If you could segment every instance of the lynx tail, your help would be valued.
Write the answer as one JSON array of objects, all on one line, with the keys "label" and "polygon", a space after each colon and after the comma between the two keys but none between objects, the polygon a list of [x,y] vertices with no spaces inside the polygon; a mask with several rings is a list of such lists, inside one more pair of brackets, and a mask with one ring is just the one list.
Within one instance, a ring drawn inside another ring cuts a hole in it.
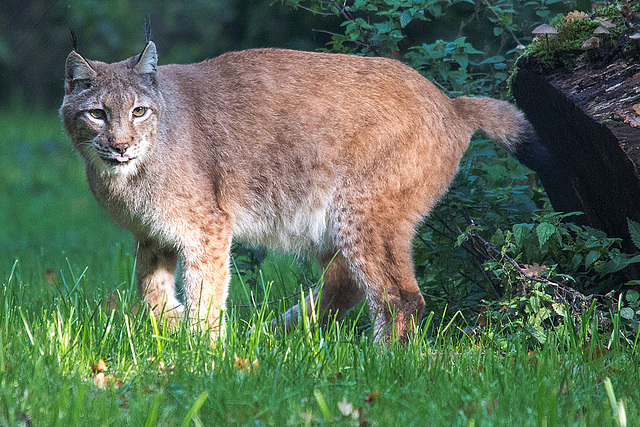
[{"label": "lynx tail", "polygon": [[482,130],[489,137],[505,145],[511,152],[515,153],[519,145],[537,137],[534,128],[527,120],[522,112],[508,102],[484,97],[467,97],[463,96],[453,99],[455,108],[460,117],[471,126],[471,131]]}]

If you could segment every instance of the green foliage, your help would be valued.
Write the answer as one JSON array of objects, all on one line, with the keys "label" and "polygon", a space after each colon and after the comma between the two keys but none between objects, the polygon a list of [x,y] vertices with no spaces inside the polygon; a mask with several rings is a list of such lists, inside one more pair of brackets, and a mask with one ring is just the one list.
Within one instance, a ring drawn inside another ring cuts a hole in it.
[{"label": "green foliage", "polygon": [[629,230],[629,233],[633,242],[636,247],[640,249],[640,224],[628,218],[627,219],[628,226]]},{"label": "green foliage", "polygon": [[[336,17],[342,20],[342,33],[333,32],[325,50],[333,52],[394,57],[405,61],[453,94],[494,94],[500,91],[507,77],[506,71],[518,55],[516,46],[531,39],[531,35],[525,31],[533,26],[532,18],[547,17],[551,12],[566,11],[571,6],[570,2],[555,0],[539,0],[522,3],[505,0],[452,2],[448,0],[356,0],[341,2],[322,0],[280,0],[283,4],[308,10],[315,14]],[[446,25],[460,25],[458,36],[449,41],[439,38],[437,34],[429,34],[429,28],[442,22]],[[412,35],[416,28],[436,39],[419,41]],[[465,27],[473,24],[473,30],[464,35]],[[479,44],[484,44],[482,49],[478,49]],[[498,43],[487,43],[494,39]]]},{"label": "green foliage", "polygon": [[433,17],[439,17],[444,7],[449,4],[450,0],[428,0],[424,1],[402,0],[391,1],[381,0],[357,0],[340,5],[336,2],[320,0],[305,1],[301,0],[283,0],[284,3],[295,8],[300,7],[309,2],[308,9],[320,14],[333,14],[345,18],[341,25],[344,29],[344,34],[333,34],[330,46],[332,51],[347,53],[357,53],[365,55],[389,56],[399,48],[399,43],[406,37],[403,31],[411,22],[417,20],[426,21]]},{"label": "green foliage", "polygon": [[[607,238],[601,231],[586,227],[579,227],[565,220],[572,215],[553,213],[534,215],[534,223],[517,224],[505,232],[499,229],[491,240],[496,246],[495,259],[485,262],[484,267],[500,281],[498,285],[505,290],[504,297],[486,303],[487,311],[500,323],[515,331],[520,330],[543,344],[550,334],[563,327],[567,316],[584,316],[587,310],[594,310],[598,301],[597,311],[589,315],[599,319],[600,327],[612,327],[627,340],[633,340],[638,331],[636,290],[627,291],[627,305],[614,307],[615,295],[612,291],[607,297],[602,295],[596,300],[593,295],[615,287],[615,280],[620,280],[614,274],[629,266],[640,262],[640,255],[632,255],[621,252],[619,248],[620,239]],[[612,322],[616,315],[622,317],[615,326]],[[607,303],[611,307],[608,316],[606,310]]]},{"label": "green foliage", "polygon": [[[628,322],[631,329],[634,332],[636,337],[638,336],[638,326],[640,319],[640,294],[637,289],[629,289],[624,294],[624,298],[620,294],[619,303],[619,315],[624,321]],[[631,281],[626,284],[637,288],[638,284],[638,281]],[[638,343],[634,342],[634,347]]]},{"label": "green foliage", "polygon": [[552,45],[558,50],[575,50],[580,49],[583,43],[589,38],[593,36],[593,31],[602,24],[592,19],[578,19],[567,22],[561,14],[552,21],[552,25],[557,29],[558,33],[557,40],[552,40]]},{"label": "green foliage", "polygon": [[532,1],[527,3],[535,8],[535,13],[539,18],[546,19],[551,14],[550,6],[557,3],[562,2],[562,0],[543,0],[539,2]]},{"label": "green foliage", "polygon": [[498,231],[505,236],[501,247],[513,258],[528,264],[540,264],[552,262],[563,266],[563,272],[572,276],[573,280],[585,287],[596,286],[596,281],[640,261],[640,257],[627,254],[620,251],[621,239],[609,238],[601,231],[588,227],[580,227],[570,222],[562,222],[573,214],[545,213],[533,215],[533,223],[517,224],[505,233]]},{"label": "green foliage", "polygon": [[[450,88],[450,92],[459,94],[481,92],[482,81],[474,78],[469,72],[469,66],[476,63],[471,60],[472,55],[480,55],[484,53],[476,49],[462,36],[451,42],[446,42],[438,39],[435,43],[411,47],[406,56],[409,65],[421,72],[432,80],[438,82],[444,87]],[[504,63],[504,57],[494,57],[486,60],[481,63]]]},{"label": "green foliage", "polygon": [[477,311],[482,300],[497,298],[501,292],[494,288],[494,279],[487,273],[482,265],[485,260],[482,247],[477,249],[464,231],[471,226],[465,218],[465,214],[475,222],[473,228],[476,232],[492,234],[503,225],[530,221],[533,213],[538,209],[534,200],[544,201],[539,189],[525,185],[517,185],[527,179],[528,170],[492,142],[475,138],[461,164],[461,169],[450,191],[418,230],[418,238],[414,243],[414,262],[416,275],[424,292],[439,299],[427,298],[428,308],[439,312],[439,307],[444,301],[453,309]]},{"label": "green foliage", "polygon": [[[526,49],[525,54],[539,58],[540,62],[548,68],[554,68],[558,63],[560,59],[558,53],[562,52],[564,63],[571,65],[577,54],[583,53],[581,47],[586,40],[594,36],[593,32],[597,27],[601,25],[598,21],[590,19],[578,19],[570,21],[565,21],[563,15],[559,15],[550,23],[558,31],[558,35],[549,35],[541,36]],[[607,37],[606,41],[610,41],[612,37]]]}]

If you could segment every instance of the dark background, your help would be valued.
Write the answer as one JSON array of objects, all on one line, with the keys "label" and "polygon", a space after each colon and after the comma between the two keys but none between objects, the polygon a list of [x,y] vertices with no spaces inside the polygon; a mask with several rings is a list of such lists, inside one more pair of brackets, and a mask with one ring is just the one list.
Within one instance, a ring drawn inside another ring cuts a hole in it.
[{"label": "dark background", "polygon": [[[0,108],[42,107],[48,109],[58,107],[62,99],[64,61],[71,49],[69,30],[73,29],[79,37],[79,52],[87,58],[109,62],[121,60],[138,53],[144,46],[143,26],[146,16],[150,15],[152,26],[152,38],[158,47],[160,63],[186,63],[204,60],[228,51],[257,47],[278,47],[302,50],[316,50],[323,47],[330,39],[328,32],[343,33],[339,17],[315,15],[303,9],[294,9],[275,0],[191,0],[183,2],[142,0],[135,2],[128,0],[1,0],[0,5]],[[408,44],[413,45],[438,39],[451,40],[461,34],[461,22],[474,14],[474,4],[460,2],[448,7],[446,16],[429,22],[415,22],[405,29]],[[464,33],[478,48],[483,49],[496,42],[494,37],[487,37],[488,23],[478,19],[465,27]]]},{"label": "dark background", "polygon": [[3,0],[0,4],[0,107],[35,105],[48,108],[60,105],[63,96],[62,85],[65,58],[72,48],[68,29],[73,29],[78,35],[80,53],[89,58],[110,62],[120,60],[138,53],[144,46],[143,30],[145,18],[149,14],[152,24],[152,38],[159,49],[160,63],[185,63],[203,60],[231,50],[239,50],[252,47],[282,47],[304,50],[315,50],[326,42],[328,36],[311,30],[327,23],[331,26],[331,20],[275,3],[271,0],[243,1],[237,0],[143,1],[133,2],[121,0],[110,1],[94,0],[53,1],[49,0]]}]

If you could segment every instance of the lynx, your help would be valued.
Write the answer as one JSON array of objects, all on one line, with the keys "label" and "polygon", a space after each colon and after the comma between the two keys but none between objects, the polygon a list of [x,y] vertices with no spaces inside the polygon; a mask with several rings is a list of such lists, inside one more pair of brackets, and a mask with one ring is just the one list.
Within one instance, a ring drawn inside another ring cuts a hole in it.
[{"label": "lynx", "polygon": [[[324,271],[323,287],[284,315],[285,325],[294,325],[302,313],[302,305],[313,303],[319,314],[340,317],[364,299],[373,320],[374,340],[406,339],[420,319],[425,304],[412,270],[411,242],[417,225],[449,187],[473,133],[478,129],[513,150],[534,134],[531,126],[518,109],[505,101],[471,97],[449,98],[413,69],[391,59],[273,49],[258,49],[227,53],[207,61],[185,65],[158,65],[156,45],[150,40],[140,54],[113,64],[84,59],[74,48],[66,60],[65,97],[60,111],[65,130],[84,162],[88,184],[98,202],[114,220],[133,235],[137,249],[137,280],[139,293],[158,311],[202,321],[218,335],[228,292],[231,239],[315,257]],[[184,305],[175,294],[176,262],[182,262]]]}]

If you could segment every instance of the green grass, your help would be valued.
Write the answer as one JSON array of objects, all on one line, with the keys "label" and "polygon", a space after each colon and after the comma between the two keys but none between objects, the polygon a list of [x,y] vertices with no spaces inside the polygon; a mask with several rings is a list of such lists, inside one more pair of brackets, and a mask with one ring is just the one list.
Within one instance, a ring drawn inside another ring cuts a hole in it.
[{"label": "green grass", "polygon": [[[382,348],[372,345],[366,312],[356,311],[346,321],[321,329],[307,323],[288,333],[264,326],[282,308],[280,304],[247,308],[251,295],[272,300],[295,291],[303,280],[300,266],[291,258],[269,257],[253,288],[236,277],[229,311],[226,341],[210,346],[207,332],[168,331],[146,310],[139,310],[132,275],[134,263],[130,237],[116,227],[97,206],[85,183],[80,161],[70,148],[53,113],[14,113],[0,115],[0,288],[0,425],[127,425],[305,425],[309,424],[380,425],[551,425],[620,425],[622,410],[629,425],[640,425],[639,358],[632,348],[612,337],[595,334],[588,342],[581,333],[595,321],[587,315],[576,325],[570,319],[541,346],[533,347],[524,337],[504,334],[497,326],[464,329],[464,322],[444,323],[441,314],[427,318],[409,345]],[[103,386],[91,367],[101,359],[107,364]],[[115,310],[105,303],[114,288],[119,291]]]}]

